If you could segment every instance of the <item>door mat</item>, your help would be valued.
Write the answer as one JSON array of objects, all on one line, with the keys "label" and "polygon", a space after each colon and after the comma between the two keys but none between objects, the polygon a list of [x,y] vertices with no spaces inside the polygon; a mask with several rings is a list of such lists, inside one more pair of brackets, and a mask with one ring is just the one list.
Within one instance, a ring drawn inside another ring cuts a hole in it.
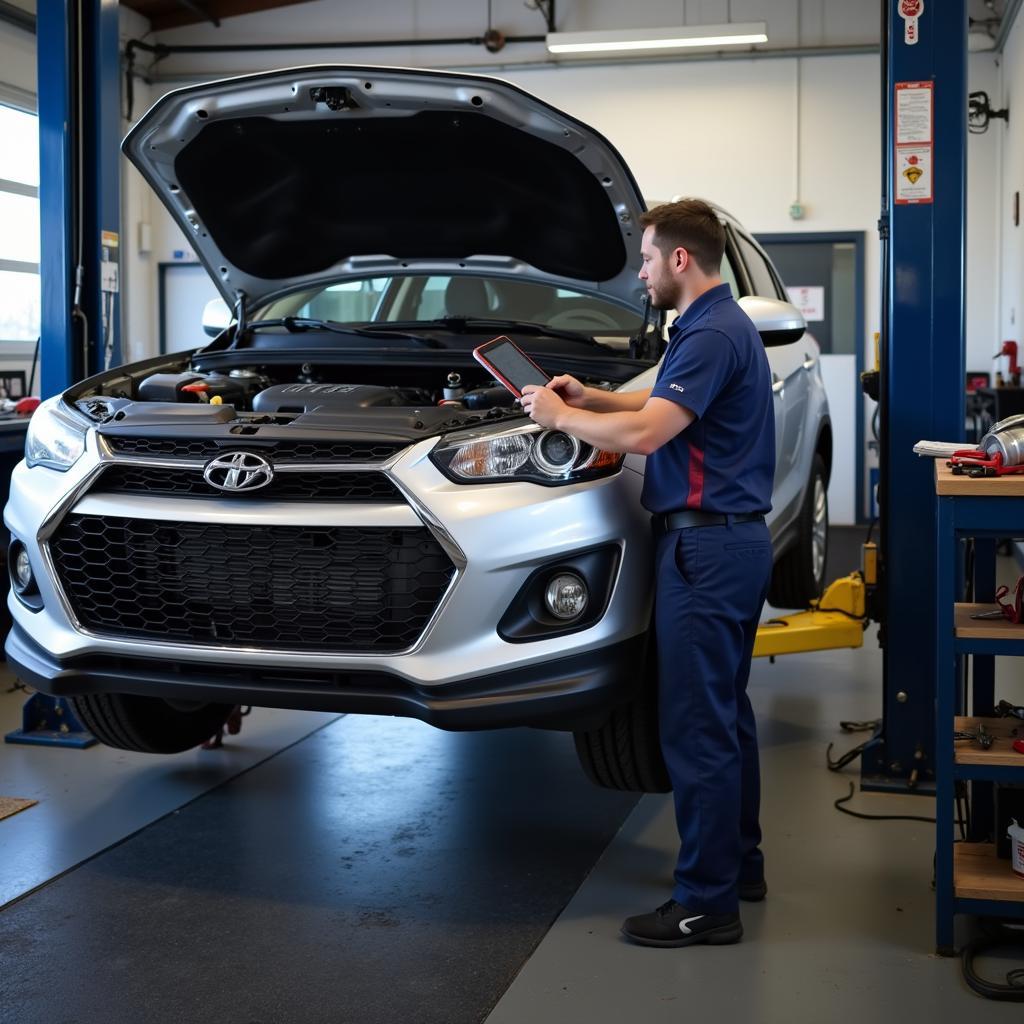
[{"label": "door mat", "polygon": [[0,797],[0,820],[9,817],[38,803],[38,801],[34,800],[6,797]]}]

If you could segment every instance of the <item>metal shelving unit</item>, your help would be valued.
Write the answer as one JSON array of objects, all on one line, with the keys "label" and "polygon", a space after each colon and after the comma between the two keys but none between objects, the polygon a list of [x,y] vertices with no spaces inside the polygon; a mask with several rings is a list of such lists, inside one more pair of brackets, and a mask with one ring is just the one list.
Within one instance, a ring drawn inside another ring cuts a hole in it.
[{"label": "metal shelving unit", "polygon": [[[996,604],[963,604],[964,561],[962,539],[975,538],[974,594],[995,599],[995,540],[1024,536],[1024,476],[981,479],[953,475],[943,462],[936,460],[937,515],[935,612],[936,618],[936,782],[936,948],[940,954],[953,955],[955,914],[964,913],[1004,917],[1024,917],[1024,880],[1013,874],[1008,861],[997,858],[993,842],[954,842],[954,795],[957,781],[1024,783],[1024,756],[1012,750],[1013,728],[1024,730],[1018,720],[994,718],[994,657],[1024,655],[1024,627],[1004,620],[974,620],[971,615],[996,608]],[[979,792],[972,801],[971,840],[992,826],[991,793]],[[980,724],[997,739],[987,751],[968,741],[954,741],[954,732],[975,732]],[[964,658],[972,657],[971,717],[967,717],[960,684]]]}]

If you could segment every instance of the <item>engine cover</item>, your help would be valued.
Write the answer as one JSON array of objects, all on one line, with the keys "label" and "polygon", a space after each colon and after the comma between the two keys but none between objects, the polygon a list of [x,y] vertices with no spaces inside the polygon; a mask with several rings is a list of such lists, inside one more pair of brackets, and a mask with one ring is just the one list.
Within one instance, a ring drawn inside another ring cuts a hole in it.
[{"label": "engine cover", "polygon": [[415,407],[432,404],[429,394],[419,389],[412,388],[406,389],[367,385],[320,383],[296,383],[271,386],[256,396],[253,403],[254,411],[267,414],[290,413],[304,414],[319,409],[336,411],[383,407]]}]

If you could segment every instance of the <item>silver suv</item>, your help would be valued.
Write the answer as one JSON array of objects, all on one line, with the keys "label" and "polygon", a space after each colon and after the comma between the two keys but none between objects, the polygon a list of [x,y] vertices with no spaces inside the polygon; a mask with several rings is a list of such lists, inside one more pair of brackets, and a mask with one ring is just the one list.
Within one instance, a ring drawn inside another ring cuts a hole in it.
[{"label": "silver suv", "polygon": [[[534,424],[472,358],[472,348],[498,334],[512,335],[543,367],[613,389],[651,385],[665,332],[637,277],[642,195],[618,152],[594,130],[505,82],[471,75],[332,66],[258,75],[177,91],[159,101],[127,137],[123,148],[181,225],[234,314],[207,346],[102,372],[43,404],[31,420],[24,461],[14,473],[5,519],[12,536],[9,661],[20,678],[45,693],[69,696],[85,724],[109,746],[161,753],[187,750],[216,732],[236,704],[411,716],[451,730],[526,725],[572,731],[587,774],[602,786],[651,791],[668,787],[657,743],[649,638],[652,586],[649,519],[639,502],[645,460],[597,450]],[[777,553],[772,603],[798,607],[821,591],[824,569],[832,437],[816,347],[764,253],[737,222],[722,211],[729,242],[722,272],[763,335],[774,374],[778,462],[770,527]]]}]

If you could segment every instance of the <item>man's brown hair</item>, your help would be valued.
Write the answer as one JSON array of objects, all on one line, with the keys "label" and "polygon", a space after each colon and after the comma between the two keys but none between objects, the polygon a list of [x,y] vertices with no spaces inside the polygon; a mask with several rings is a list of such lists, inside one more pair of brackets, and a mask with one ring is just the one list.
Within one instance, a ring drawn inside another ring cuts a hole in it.
[{"label": "man's brown hair", "polygon": [[725,230],[712,207],[702,200],[690,198],[660,205],[641,215],[640,223],[643,228],[654,226],[653,241],[666,256],[677,247],[684,247],[703,272],[709,274],[719,274],[725,247]]}]

